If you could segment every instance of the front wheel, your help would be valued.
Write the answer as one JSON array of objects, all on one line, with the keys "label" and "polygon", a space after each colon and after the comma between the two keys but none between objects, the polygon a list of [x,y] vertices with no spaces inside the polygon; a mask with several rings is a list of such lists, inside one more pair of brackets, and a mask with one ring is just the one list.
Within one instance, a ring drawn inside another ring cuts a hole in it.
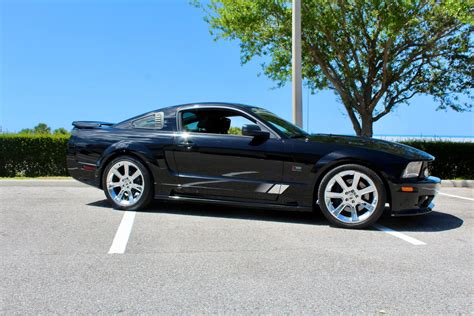
[{"label": "front wheel", "polygon": [[318,189],[318,203],[325,217],[336,226],[348,228],[364,228],[369,226],[379,219],[384,210],[386,198],[385,188],[381,179],[375,172],[368,168],[360,165],[351,164],[336,167],[325,175]]},{"label": "front wheel", "polygon": [[105,169],[102,183],[106,197],[115,208],[126,210],[137,210],[146,207],[149,203],[151,199],[153,190],[151,186],[152,184],[151,177],[145,166],[135,158],[127,156],[122,156],[113,160]]}]

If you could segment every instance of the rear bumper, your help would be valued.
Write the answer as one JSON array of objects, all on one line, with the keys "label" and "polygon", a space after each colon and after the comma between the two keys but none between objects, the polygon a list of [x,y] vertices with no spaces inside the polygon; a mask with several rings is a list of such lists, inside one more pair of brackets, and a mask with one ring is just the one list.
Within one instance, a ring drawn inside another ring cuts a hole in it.
[{"label": "rear bumper", "polygon": [[[439,190],[441,181],[439,178],[433,177],[428,177],[426,179],[395,184],[391,184],[391,216],[405,216],[426,214],[432,211],[434,206],[433,201]],[[414,192],[402,192],[402,187],[412,187]]]},{"label": "rear bumper", "polygon": [[75,179],[83,183],[100,188],[100,179],[98,170],[96,165],[89,163],[81,163],[77,162],[74,155],[69,155],[68,153],[67,160],[67,167],[69,175]]}]

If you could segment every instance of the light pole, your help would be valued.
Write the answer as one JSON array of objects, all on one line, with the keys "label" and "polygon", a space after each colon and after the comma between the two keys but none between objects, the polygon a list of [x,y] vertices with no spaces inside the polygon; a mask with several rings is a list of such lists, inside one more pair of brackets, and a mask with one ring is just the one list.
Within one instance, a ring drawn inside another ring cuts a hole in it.
[{"label": "light pole", "polygon": [[303,127],[302,112],[302,68],[301,45],[301,0],[292,0],[292,101],[293,117],[293,121],[298,127]]}]

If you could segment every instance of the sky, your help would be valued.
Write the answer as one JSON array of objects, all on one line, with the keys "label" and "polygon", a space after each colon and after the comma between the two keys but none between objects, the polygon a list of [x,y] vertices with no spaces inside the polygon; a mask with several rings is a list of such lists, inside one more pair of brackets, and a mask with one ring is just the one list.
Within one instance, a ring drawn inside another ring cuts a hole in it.
[{"label": "sky", "polygon": [[[241,66],[238,42],[214,41],[203,18],[203,13],[184,0],[0,0],[0,125],[3,131],[15,132],[43,122],[54,128],[64,127],[70,129],[73,120],[95,120],[118,122],[144,112],[175,104],[209,101],[236,102],[264,107],[291,121],[291,83],[277,90],[276,84],[261,74],[260,60]],[[420,96],[411,100],[409,105],[401,105],[392,113],[378,121],[374,127],[374,135],[407,135],[474,136],[474,112],[436,111],[437,103],[427,96]],[[303,94],[303,112],[304,129],[313,133],[354,134],[351,123],[337,97],[329,90],[310,95],[305,88]]]}]

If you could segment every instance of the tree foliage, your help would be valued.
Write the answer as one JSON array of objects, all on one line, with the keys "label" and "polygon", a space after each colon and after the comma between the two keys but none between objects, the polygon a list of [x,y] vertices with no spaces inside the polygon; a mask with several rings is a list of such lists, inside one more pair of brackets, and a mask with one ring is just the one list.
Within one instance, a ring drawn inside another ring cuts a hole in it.
[{"label": "tree foliage", "polygon": [[[346,110],[357,135],[372,136],[373,124],[401,104],[407,103],[413,96],[421,94],[432,96],[438,104],[438,109],[452,109],[456,111],[463,111],[472,108],[473,68],[473,50],[472,41],[474,0],[444,0],[302,0],[302,23],[303,75],[305,81],[312,91],[327,89],[335,91]],[[291,1],[279,0],[213,0],[205,4],[196,3],[205,11],[205,18],[215,39],[239,40],[242,60],[243,65],[255,57],[264,57],[263,73],[282,86],[291,79]]]},{"label": "tree foliage", "polygon": [[70,133],[66,129],[61,127],[61,128],[56,129],[52,132],[50,127],[46,124],[44,123],[40,123],[37,125],[32,129],[28,128],[20,130],[19,134],[25,134],[46,135],[52,135],[50,134],[59,135],[69,135]]},{"label": "tree foliage", "polygon": [[55,129],[53,133],[53,134],[58,135],[66,135],[70,134],[69,131],[68,131],[64,128],[60,127],[62,128]]}]

